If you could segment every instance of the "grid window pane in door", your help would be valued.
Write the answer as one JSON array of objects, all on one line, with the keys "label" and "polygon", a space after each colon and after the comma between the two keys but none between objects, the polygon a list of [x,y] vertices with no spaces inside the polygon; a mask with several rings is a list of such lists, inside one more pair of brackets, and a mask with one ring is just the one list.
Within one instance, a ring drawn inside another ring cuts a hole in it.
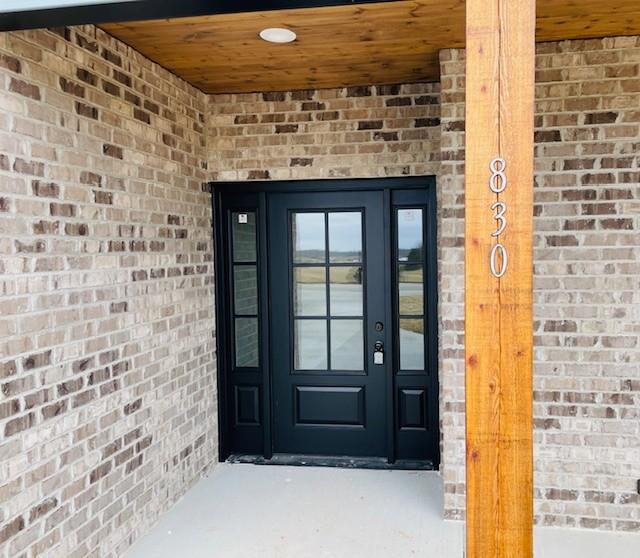
[{"label": "grid window pane in door", "polygon": [[330,308],[331,316],[363,316],[363,280],[362,267],[340,266],[332,266],[330,269]]},{"label": "grid window pane in door", "polygon": [[233,262],[256,262],[256,217],[255,212],[232,212],[232,228]]},{"label": "grid window pane in door", "polygon": [[421,263],[399,263],[398,268],[399,308],[400,315],[423,315],[424,311],[424,281],[423,268]]},{"label": "grid window pane in door", "polygon": [[294,263],[324,263],[326,260],[326,246],[325,213],[315,213],[301,212],[293,214],[292,225],[293,247],[293,255]]},{"label": "grid window pane in door", "polygon": [[293,287],[294,305],[294,316],[326,316],[327,309],[326,298],[326,266],[302,266],[294,268],[294,283]]},{"label": "grid window pane in door", "polygon": [[364,370],[364,341],[363,320],[346,320],[331,320],[330,326],[331,330],[331,369],[336,370]]},{"label": "grid window pane in door", "polygon": [[235,318],[235,359],[236,367],[257,367],[259,364],[259,352],[258,323],[257,318]]},{"label": "grid window pane in door", "polygon": [[397,209],[397,219],[398,259],[401,261],[409,261],[422,260],[423,242],[423,212],[421,208],[415,209]]},{"label": "grid window pane in door", "polygon": [[329,258],[331,263],[357,263],[362,261],[362,217],[360,212],[331,212],[328,218],[329,242]]},{"label": "grid window pane in door", "polygon": [[258,311],[257,284],[257,269],[255,265],[236,265],[234,268],[234,303],[235,313],[239,315],[257,315]]},{"label": "grid window pane in door", "polygon": [[424,370],[424,319],[399,319],[400,327],[400,370]]},{"label": "grid window pane in door", "polygon": [[300,370],[327,370],[327,320],[304,319],[295,320],[294,343],[294,351],[295,369]]},{"label": "grid window pane in door", "polygon": [[256,219],[256,211],[232,211],[231,216],[232,251],[233,271],[232,281],[234,326],[233,330],[234,342],[234,360],[236,368],[254,368],[259,366],[260,353],[259,355],[258,294]]}]

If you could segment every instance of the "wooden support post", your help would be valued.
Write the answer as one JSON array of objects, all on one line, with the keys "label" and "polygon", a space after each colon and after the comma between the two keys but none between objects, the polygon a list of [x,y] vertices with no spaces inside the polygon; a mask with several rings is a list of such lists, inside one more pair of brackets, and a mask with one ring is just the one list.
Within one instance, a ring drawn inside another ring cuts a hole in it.
[{"label": "wooden support post", "polygon": [[466,151],[465,174],[465,302],[467,482],[467,558],[531,558],[533,513],[532,448],[532,274],[534,68],[535,64],[535,0],[466,0]]}]

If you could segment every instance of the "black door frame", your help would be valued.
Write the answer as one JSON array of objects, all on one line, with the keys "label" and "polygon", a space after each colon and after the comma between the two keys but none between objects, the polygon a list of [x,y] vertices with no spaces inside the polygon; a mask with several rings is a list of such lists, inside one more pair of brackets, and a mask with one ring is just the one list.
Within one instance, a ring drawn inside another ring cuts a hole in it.
[{"label": "black door frame", "polygon": [[[231,427],[229,419],[229,378],[232,369],[231,356],[233,351],[231,329],[232,318],[230,305],[231,273],[232,265],[227,261],[231,242],[226,214],[230,211],[255,211],[257,216],[257,248],[264,259],[258,263],[259,291],[259,343],[262,363],[260,369],[263,390],[259,405],[262,410],[261,451],[246,451],[271,461],[273,453],[269,327],[268,291],[268,264],[266,260],[268,231],[267,215],[267,193],[298,193],[352,191],[384,191],[385,213],[383,226],[385,230],[385,252],[393,255],[392,238],[393,220],[391,198],[392,192],[403,190],[424,190],[427,196],[425,237],[427,241],[428,261],[425,271],[426,279],[425,303],[429,311],[427,318],[430,334],[427,341],[427,365],[432,372],[429,376],[431,394],[439,394],[437,347],[437,307],[436,206],[436,178],[432,175],[419,176],[390,178],[327,179],[283,181],[211,182],[214,247],[218,407],[219,462],[226,461],[231,455]],[[387,427],[388,464],[396,462],[395,445],[397,416],[393,374],[388,374],[388,394],[391,404],[387,406]],[[429,410],[430,419],[437,430],[432,438],[431,454],[435,457],[426,467],[437,469],[440,461],[439,403]],[[391,265],[387,265],[388,285],[393,285]],[[392,297],[386,297],[389,315],[392,310]],[[224,197],[233,193],[234,203],[228,204]]]}]

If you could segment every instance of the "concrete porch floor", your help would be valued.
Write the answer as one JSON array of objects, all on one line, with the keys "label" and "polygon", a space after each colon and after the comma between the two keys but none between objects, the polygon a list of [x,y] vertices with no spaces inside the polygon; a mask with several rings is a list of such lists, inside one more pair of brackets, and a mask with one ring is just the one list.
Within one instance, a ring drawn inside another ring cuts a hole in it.
[{"label": "concrete porch floor", "polygon": [[[126,558],[283,558],[408,558],[412,557],[463,558],[464,536],[463,523],[442,520],[442,484],[439,474],[431,472],[359,470],[328,468],[219,464],[209,476],[198,483],[162,518],[156,527],[127,552]],[[640,534],[622,534],[549,528],[537,528],[535,534],[535,558],[601,558],[610,554],[620,558],[637,558],[640,554]]]}]

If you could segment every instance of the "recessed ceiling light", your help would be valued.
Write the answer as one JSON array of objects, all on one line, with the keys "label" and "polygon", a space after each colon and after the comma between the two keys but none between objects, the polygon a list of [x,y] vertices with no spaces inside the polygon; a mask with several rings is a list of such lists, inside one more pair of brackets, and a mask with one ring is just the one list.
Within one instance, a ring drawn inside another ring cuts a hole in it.
[{"label": "recessed ceiling light", "polygon": [[289,43],[295,41],[297,37],[296,33],[288,29],[282,28],[266,28],[259,33],[259,36],[264,40],[269,42],[282,44],[285,43]]}]

